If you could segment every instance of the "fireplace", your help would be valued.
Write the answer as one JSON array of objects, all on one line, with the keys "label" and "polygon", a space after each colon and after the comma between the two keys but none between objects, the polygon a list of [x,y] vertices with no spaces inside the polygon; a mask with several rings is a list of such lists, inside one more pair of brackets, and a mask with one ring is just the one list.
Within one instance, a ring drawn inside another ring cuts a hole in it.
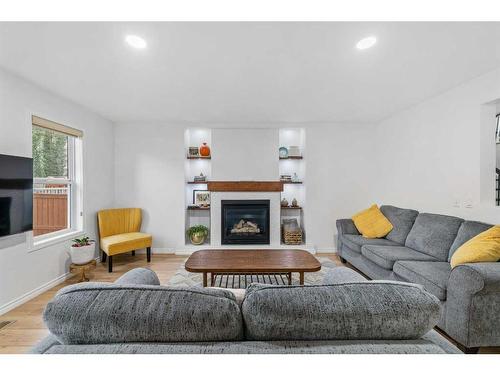
[{"label": "fireplace", "polygon": [[270,244],[270,200],[221,200],[221,244]]}]

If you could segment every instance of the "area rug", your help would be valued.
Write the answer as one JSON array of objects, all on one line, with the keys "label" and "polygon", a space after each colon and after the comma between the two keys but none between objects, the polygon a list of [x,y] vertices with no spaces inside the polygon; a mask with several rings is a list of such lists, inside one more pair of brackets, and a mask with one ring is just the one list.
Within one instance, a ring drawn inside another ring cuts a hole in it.
[{"label": "area rug", "polygon": [[[192,273],[185,270],[184,266],[186,259],[179,268],[171,279],[167,282],[167,286],[184,287],[202,286],[202,273]],[[262,276],[257,279],[255,275],[251,280],[248,276],[246,282],[241,278],[235,281],[232,278],[228,280],[226,275],[217,280],[216,286],[232,288],[244,288],[252,282],[264,282],[268,284],[282,284],[281,278],[272,276],[268,278],[267,274],[263,280]],[[332,260],[324,257],[316,257],[322,266],[320,271],[316,272],[305,273],[304,280],[304,285],[313,285],[321,284],[325,274],[336,265]],[[292,273],[292,285],[299,285],[299,273]]]}]

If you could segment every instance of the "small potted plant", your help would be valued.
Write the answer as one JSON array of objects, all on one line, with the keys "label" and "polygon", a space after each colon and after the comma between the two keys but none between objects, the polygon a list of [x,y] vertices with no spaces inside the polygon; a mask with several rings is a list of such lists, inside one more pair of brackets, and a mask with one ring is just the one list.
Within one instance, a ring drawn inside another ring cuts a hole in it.
[{"label": "small potted plant", "polygon": [[206,226],[202,225],[191,226],[187,231],[187,235],[189,236],[190,240],[193,245],[200,245],[204,243],[208,235],[209,230]]},{"label": "small potted plant", "polygon": [[72,263],[79,265],[85,264],[89,262],[94,259],[95,251],[95,241],[90,239],[87,235],[86,237],[77,238],[71,241],[73,242],[70,248],[70,255]]}]

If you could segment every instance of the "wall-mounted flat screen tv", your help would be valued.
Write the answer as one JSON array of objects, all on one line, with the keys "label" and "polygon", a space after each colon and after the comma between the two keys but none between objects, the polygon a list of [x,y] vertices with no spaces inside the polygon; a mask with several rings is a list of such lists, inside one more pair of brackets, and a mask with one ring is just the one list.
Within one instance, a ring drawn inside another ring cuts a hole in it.
[{"label": "wall-mounted flat screen tv", "polygon": [[24,232],[32,230],[33,226],[33,163],[31,158],[12,156],[0,154],[0,237]]}]

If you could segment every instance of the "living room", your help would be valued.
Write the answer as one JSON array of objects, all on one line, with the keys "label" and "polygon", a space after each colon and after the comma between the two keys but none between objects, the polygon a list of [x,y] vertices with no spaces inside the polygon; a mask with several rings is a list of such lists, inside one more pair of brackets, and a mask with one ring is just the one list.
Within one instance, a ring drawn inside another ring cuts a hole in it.
[{"label": "living room", "polygon": [[273,22],[257,19],[246,22],[136,22],[129,15],[114,22],[0,22],[0,354],[8,354],[86,354],[485,354],[500,354],[500,22],[456,19],[469,22],[338,22]]}]

